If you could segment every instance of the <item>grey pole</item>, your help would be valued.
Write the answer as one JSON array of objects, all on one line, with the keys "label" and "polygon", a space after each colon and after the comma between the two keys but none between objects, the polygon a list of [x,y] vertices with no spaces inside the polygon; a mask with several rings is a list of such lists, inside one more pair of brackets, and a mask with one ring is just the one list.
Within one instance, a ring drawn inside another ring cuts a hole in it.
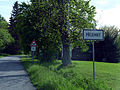
[{"label": "grey pole", "polygon": [[32,62],[33,64],[34,52],[34,51],[32,51]]},{"label": "grey pole", "polygon": [[94,47],[94,39],[93,41],[93,80],[95,80],[95,53],[94,50],[95,52]]}]

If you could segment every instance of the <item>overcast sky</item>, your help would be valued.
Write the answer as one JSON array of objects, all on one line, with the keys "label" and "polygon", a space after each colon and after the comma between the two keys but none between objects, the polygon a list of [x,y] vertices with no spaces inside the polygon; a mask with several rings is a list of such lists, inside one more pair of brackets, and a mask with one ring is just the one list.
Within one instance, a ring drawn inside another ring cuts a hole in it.
[{"label": "overcast sky", "polygon": [[[100,27],[106,25],[114,25],[118,27],[119,29],[120,27],[120,23],[119,25],[120,19],[120,0],[91,0],[91,5],[94,5],[96,8],[97,13],[95,19],[97,20],[97,24],[98,26],[96,27]],[[8,22],[9,20],[12,9],[12,5],[13,7],[14,3],[16,0],[0,0],[0,13]],[[18,0],[19,3],[24,1],[25,2],[29,2],[29,0]]]},{"label": "overcast sky", "polygon": [[0,0],[0,14],[8,21],[9,21],[9,17],[10,18],[13,7],[14,3],[17,1],[19,2],[17,3],[26,2],[30,1],[31,0]]},{"label": "overcast sky", "polygon": [[120,0],[91,0],[91,4],[97,7],[96,8],[97,13],[95,19],[96,19],[98,23],[98,27],[100,27],[106,25],[114,25],[119,28],[120,28]]}]

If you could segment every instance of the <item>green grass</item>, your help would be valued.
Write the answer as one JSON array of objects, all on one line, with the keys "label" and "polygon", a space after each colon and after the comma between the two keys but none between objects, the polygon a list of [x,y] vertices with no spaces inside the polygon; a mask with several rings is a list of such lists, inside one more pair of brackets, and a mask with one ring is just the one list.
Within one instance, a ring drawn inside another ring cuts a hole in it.
[{"label": "green grass", "polygon": [[0,53],[0,58],[7,56],[10,56],[10,54]]},{"label": "green grass", "polygon": [[[94,83],[92,77],[92,73],[93,75],[92,68],[93,68],[92,65],[93,65],[91,61],[73,61],[73,64],[66,67],[61,66],[61,61],[57,61],[53,63],[44,63],[40,64],[34,63],[33,65],[31,59],[27,58],[22,58],[22,62],[25,68],[29,74],[31,79],[33,83],[37,88],[39,90],[120,90],[120,64],[118,63],[111,63],[95,62],[95,69],[96,79]],[[37,60],[36,61],[37,63]]]}]

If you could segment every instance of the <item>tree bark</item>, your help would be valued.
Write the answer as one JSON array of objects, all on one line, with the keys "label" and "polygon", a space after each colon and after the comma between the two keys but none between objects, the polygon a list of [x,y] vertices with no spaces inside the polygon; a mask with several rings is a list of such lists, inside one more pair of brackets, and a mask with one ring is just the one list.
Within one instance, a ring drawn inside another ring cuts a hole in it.
[{"label": "tree bark", "polygon": [[70,45],[64,44],[63,45],[63,52],[62,65],[64,66],[68,66],[66,65],[72,64],[70,56]]}]

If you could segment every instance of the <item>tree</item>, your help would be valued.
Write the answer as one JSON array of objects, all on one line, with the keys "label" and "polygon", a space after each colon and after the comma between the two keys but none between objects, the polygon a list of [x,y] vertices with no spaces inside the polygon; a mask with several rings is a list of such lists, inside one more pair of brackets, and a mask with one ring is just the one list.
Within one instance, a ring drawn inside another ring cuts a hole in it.
[{"label": "tree", "polygon": [[[45,58],[41,58],[45,61],[51,61],[52,57],[56,57],[56,53],[57,50],[60,45],[61,45],[60,42],[61,41],[59,37],[60,35],[58,29],[57,31],[58,27],[57,24],[54,22],[57,22],[57,18],[56,20],[53,18],[56,18],[55,15],[53,17],[52,10],[53,12],[53,7],[50,6],[49,3],[43,2],[36,3],[38,2],[34,3],[31,4],[33,5],[31,5],[24,3],[21,4],[19,10],[20,10],[20,14],[18,16],[18,18],[17,16],[19,22],[17,24],[17,33],[19,34],[22,47],[23,47],[24,51],[28,52],[30,50],[30,46],[29,45],[32,41],[34,39],[36,40],[38,44],[38,48],[42,51],[42,57],[44,57]],[[41,3],[44,3],[42,6]],[[43,16],[44,14],[44,18]],[[54,51],[55,53],[53,53]],[[21,28],[22,27],[24,28]]]},{"label": "tree", "polygon": [[8,29],[6,28],[8,28],[8,24],[4,18],[4,16],[3,18],[0,14],[0,28]]},{"label": "tree", "polygon": [[16,28],[17,33],[19,36],[22,49],[24,52],[24,53],[28,54],[30,50],[30,44],[32,41],[34,39],[38,41],[38,37],[41,35],[39,31],[38,33],[38,31],[34,29],[34,27],[32,23],[35,23],[34,19],[36,18],[33,18],[33,14],[31,13],[31,9],[30,5],[23,2],[23,3],[19,5],[19,10],[20,12],[18,16],[17,17],[18,23],[17,21]]},{"label": "tree", "polygon": [[[85,42],[82,41],[82,34],[81,32],[83,28],[91,28],[95,26],[95,22],[94,18],[95,12],[95,8],[94,6],[90,6],[89,3],[91,1],[77,0],[71,0],[69,6],[69,8],[66,0],[31,0],[31,2],[32,3],[28,4],[23,3],[21,8],[19,9],[21,10],[19,16],[18,14],[19,21],[17,24],[17,29],[19,26],[18,32],[21,37],[21,41],[24,40],[28,40],[27,45],[29,45],[28,42],[32,41],[34,39],[36,39],[40,45],[39,46],[39,47],[44,53],[45,49],[47,53],[49,49],[50,48],[57,49],[61,47],[63,44],[63,58],[62,62],[64,66],[65,65],[71,64],[70,53],[69,48],[70,44],[76,45],[80,45]],[[70,24],[71,25],[66,25],[69,20]],[[68,14],[68,8],[70,9],[69,13],[69,17]],[[31,37],[31,38],[32,40],[26,38],[27,37]],[[24,37],[21,36],[24,35]],[[67,27],[69,26],[69,28]],[[24,32],[26,33],[23,33]]]},{"label": "tree", "polygon": [[15,42],[14,42],[10,45],[8,47],[9,50],[8,50],[10,54],[16,54],[20,53],[20,48],[19,37],[16,31],[16,28],[17,18],[16,18],[19,13],[18,8],[18,1],[16,1],[13,7],[12,13],[9,21],[10,21],[9,24],[9,31],[13,38],[14,38]]},{"label": "tree", "polygon": [[3,18],[0,14],[0,22],[3,21],[5,21],[4,16]]},{"label": "tree", "polygon": [[[64,66],[65,65],[71,64],[70,51],[70,43],[74,43],[75,45],[76,40],[81,40],[81,32],[80,30],[84,28],[89,28],[93,27],[95,23],[94,17],[95,11],[95,7],[89,5],[89,1],[83,1],[81,0],[77,1],[71,0],[70,2],[70,6],[68,7],[68,6],[67,1],[63,0],[57,0],[59,1],[54,0],[50,1],[52,0],[44,1],[34,0],[33,3],[33,8],[36,9],[32,11],[36,11],[34,15],[35,15],[37,21],[35,22],[37,23],[35,27],[39,28],[40,31],[42,26],[43,27],[45,28],[41,30],[47,31],[44,29],[50,29],[50,28],[52,24],[50,23],[54,23],[56,26],[58,28],[54,30],[60,31],[59,32],[58,36],[57,34],[55,35],[60,37],[62,42],[63,48],[63,58],[62,62]],[[70,19],[71,28],[69,25],[69,29],[67,26],[68,19]],[[68,9],[69,7],[70,11],[70,14],[68,18]],[[54,26],[52,29],[55,28]],[[50,15],[50,19],[49,17]],[[92,23],[93,21],[94,23]],[[50,6],[52,7],[49,7]],[[49,12],[46,12],[47,11]],[[80,25],[81,24],[83,25]]]},{"label": "tree", "polygon": [[9,33],[7,29],[8,28],[8,24],[6,20],[5,22],[4,16],[3,18],[0,14],[0,52],[4,52],[3,51],[6,47],[7,45],[14,41],[14,40],[10,34]]},{"label": "tree", "polygon": [[0,51],[2,52],[7,46],[8,45],[12,42],[13,42],[14,39],[12,38],[8,31],[8,30],[1,28],[0,29]]},{"label": "tree", "polygon": [[0,28],[8,29],[8,23],[5,21],[0,21]]},{"label": "tree", "polygon": [[104,41],[99,41],[95,43],[95,55],[96,61],[111,62],[115,63],[118,62],[119,62],[120,52],[118,44],[119,43],[117,37],[118,39],[118,30],[120,30],[113,26],[105,26],[101,29],[103,29],[105,33]]},{"label": "tree", "polygon": [[[66,5],[68,2],[64,0],[58,0],[58,4],[60,9],[59,11],[60,11],[59,13],[58,22],[60,26],[60,29],[59,30],[61,34],[61,36],[63,47],[63,58],[62,62],[64,66],[65,65],[71,64],[70,53],[70,43],[73,43],[71,42],[72,40],[74,44],[75,40],[80,40],[79,36],[80,38],[81,36],[80,37],[81,31],[78,31],[85,28],[90,28],[94,27],[95,22],[94,18],[95,12],[95,8],[94,6],[90,6],[89,3],[91,1],[77,0],[70,0],[70,4],[67,5],[71,5],[67,7],[70,9],[70,17],[69,15],[68,19],[70,19],[71,23],[70,21],[71,26],[70,28],[70,25],[68,29],[66,25],[67,21],[66,21],[67,19],[67,14],[65,10],[66,10]],[[70,35],[74,36],[71,39]],[[78,37],[75,37],[75,33],[76,35]],[[72,34],[69,34],[70,33]]]},{"label": "tree", "polygon": [[15,39],[16,41],[18,38],[18,37],[15,33],[15,29],[17,21],[16,17],[18,14],[19,13],[18,8],[18,1],[16,1],[13,7],[12,14],[11,14],[9,28],[11,30],[9,30],[11,34]]}]

